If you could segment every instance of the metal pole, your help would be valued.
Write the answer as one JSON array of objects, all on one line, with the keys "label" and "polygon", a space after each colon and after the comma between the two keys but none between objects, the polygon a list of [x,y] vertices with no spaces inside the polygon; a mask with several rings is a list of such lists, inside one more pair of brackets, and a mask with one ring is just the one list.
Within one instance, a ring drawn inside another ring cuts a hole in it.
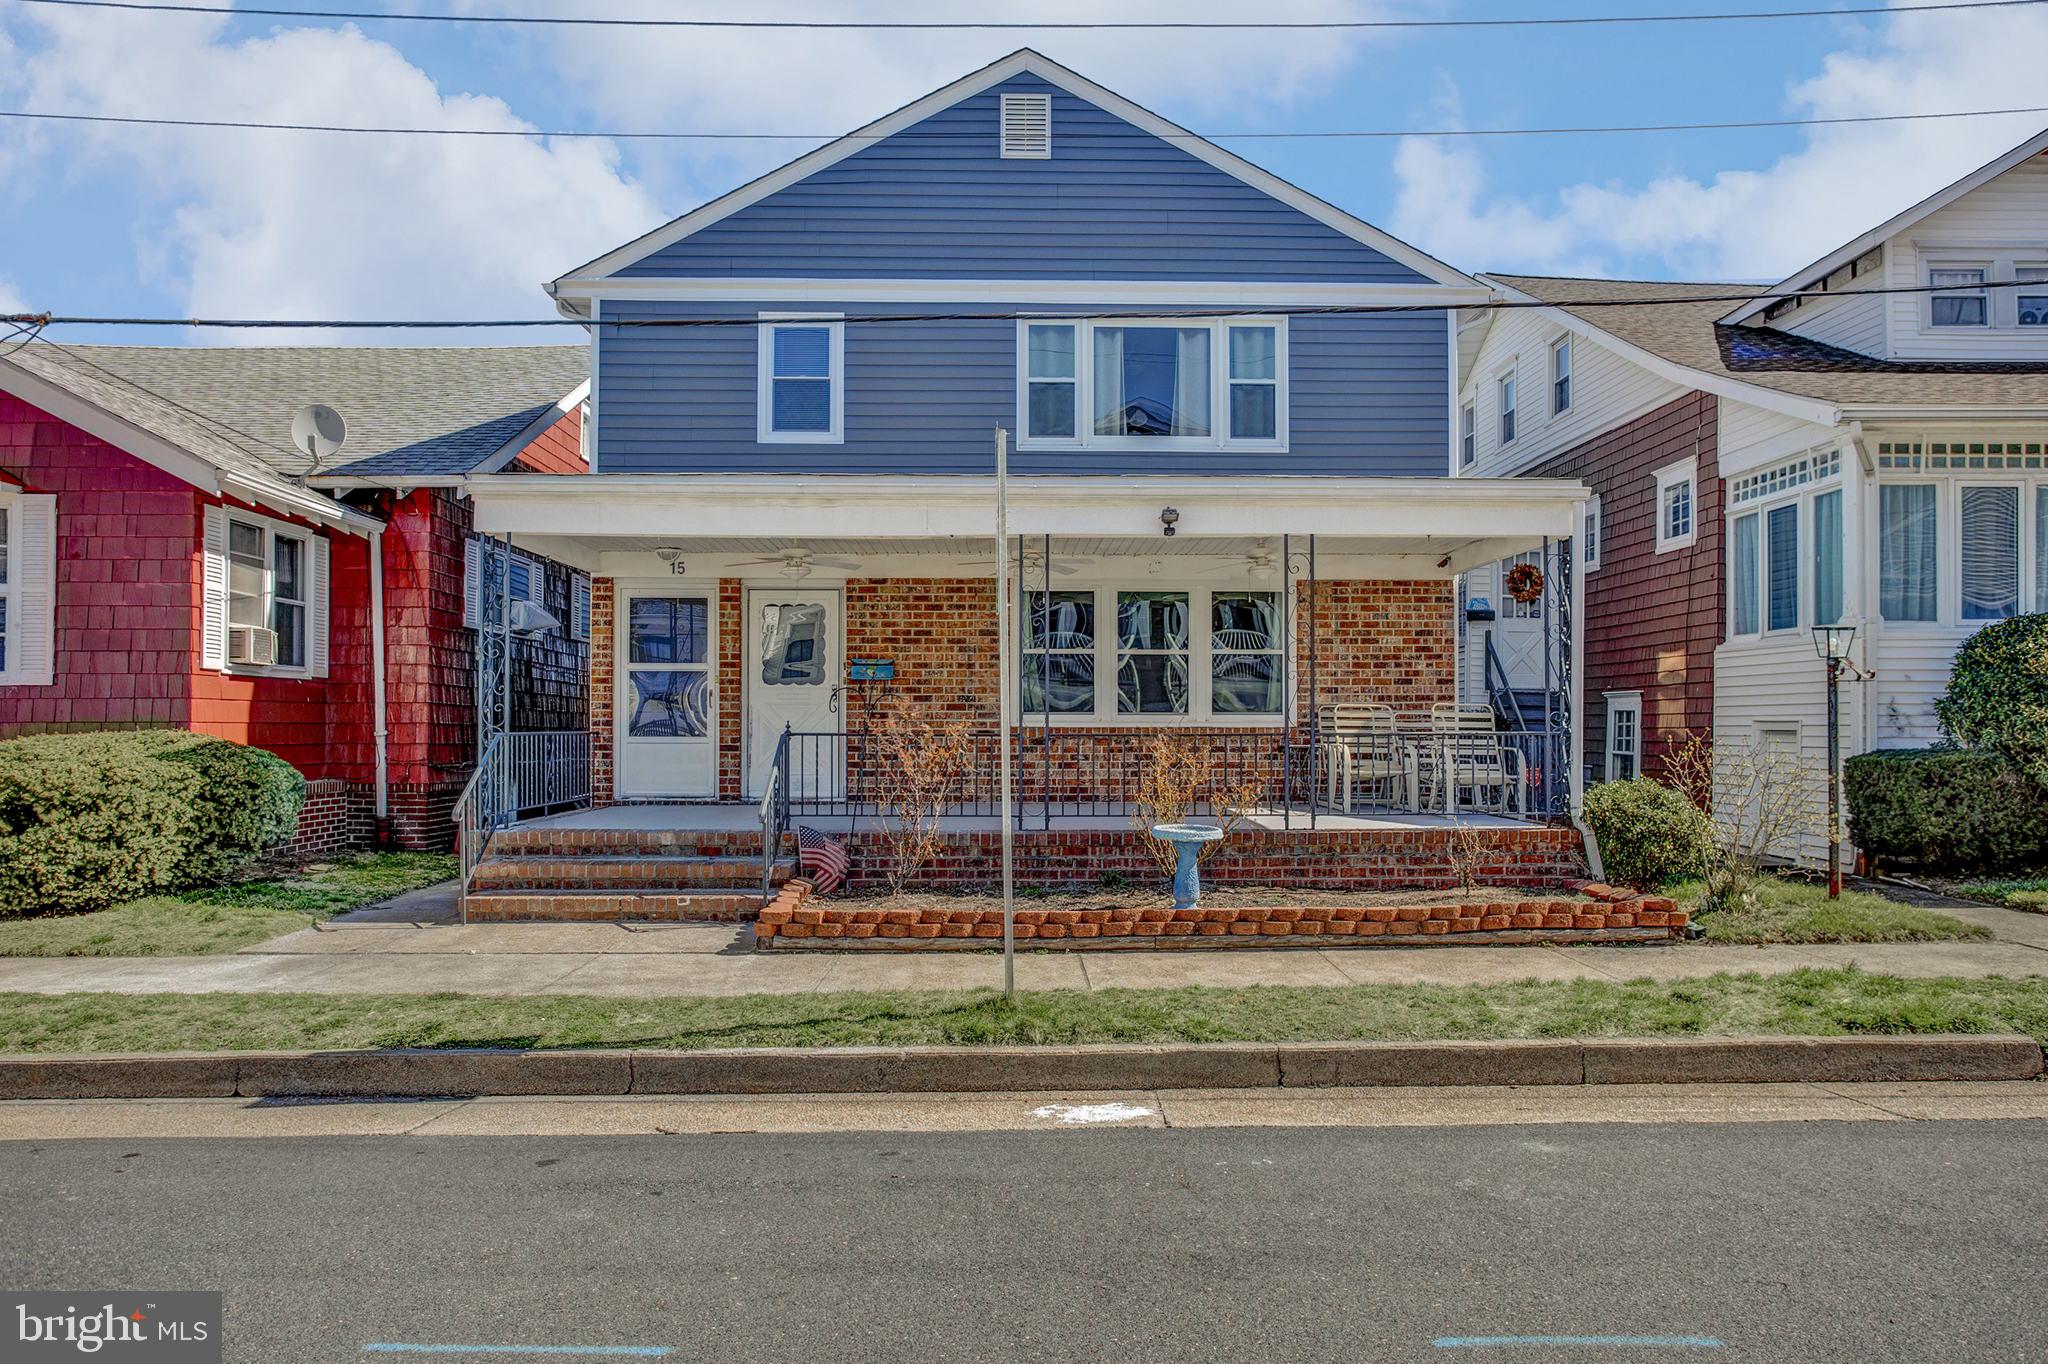
[{"label": "metal pole", "polygon": [[500,577],[501,601],[499,624],[501,648],[500,697],[500,742],[504,755],[499,762],[500,786],[498,807],[499,817],[505,820],[511,798],[511,790],[509,753],[512,710],[513,638],[510,623],[510,571],[512,564],[512,542],[509,530],[502,534],[502,565]]},{"label": "metal pole", "polygon": [[1828,899],[1838,899],[1841,892],[1840,845],[1840,742],[1838,686],[1841,664],[1830,656],[1828,663],[1827,717],[1828,737],[1827,809],[1828,825]]},{"label": "metal pole", "polygon": [[1000,819],[1004,994],[1013,1001],[1015,995],[1013,845],[1011,767],[1012,696],[1019,676],[1013,665],[1010,620],[1007,519],[1007,480],[1008,430],[998,427],[995,432],[995,477],[996,589],[998,598],[999,672],[999,801]]},{"label": "metal pole", "polygon": [[[1298,646],[1293,609],[1291,543],[1291,535],[1283,533],[1281,564],[1282,592],[1282,645],[1279,663],[1282,687],[1281,776],[1280,792],[1283,815],[1283,829],[1291,830],[1292,773],[1290,760],[1293,749],[1291,731],[1295,701],[1292,691],[1292,679],[1288,665],[1289,654]],[[1311,772],[1307,785],[1313,800],[1314,776]]]},{"label": "metal pole", "polygon": [[1317,826],[1317,804],[1314,789],[1315,778],[1320,772],[1319,690],[1317,669],[1318,647],[1318,607],[1316,587],[1317,561],[1317,537],[1312,532],[1308,537],[1309,634],[1310,758],[1309,828],[1313,831]]},{"label": "metal pole", "polygon": [[1050,535],[1048,530],[1042,536],[1042,564],[1039,644],[1043,662],[1041,682],[1042,694],[1042,770],[1043,784],[1041,790],[1042,830],[1050,830],[1051,767],[1050,652],[1049,635],[1052,564],[1050,554]]}]

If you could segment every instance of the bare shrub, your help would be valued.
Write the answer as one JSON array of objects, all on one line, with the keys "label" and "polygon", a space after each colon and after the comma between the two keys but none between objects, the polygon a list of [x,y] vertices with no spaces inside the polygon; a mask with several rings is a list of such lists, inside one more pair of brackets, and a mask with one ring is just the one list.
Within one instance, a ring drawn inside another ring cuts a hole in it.
[{"label": "bare shrub", "polygon": [[884,832],[889,857],[887,875],[892,891],[901,892],[938,853],[941,843],[939,820],[965,787],[973,758],[973,739],[966,721],[921,719],[899,705],[884,709],[870,731],[872,750],[883,784],[882,803],[891,817]]},{"label": "bare shrub", "polygon": [[1181,823],[1202,812],[1225,833],[1225,838],[1202,844],[1197,859],[1205,861],[1222,847],[1228,837],[1262,801],[1265,782],[1256,776],[1218,773],[1211,749],[1198,737],[1163,732],[1149,739],[1136,785],[1131,823],[1148,838],[1146,845],[1163,875],[1172,877],[1177,867],[1177,850],[1173,844],[1149,836],[1155,825]]},{"label": "bare shrub", "polygon": [[1479,831],[1453,815],[1450,841],[1446,850],[1447,861],[1460,889],[1469,891],[1479,885],[1481,880],[1479,872],[1487,854],[1485,841]]},{"label": "bare shrub", "polygon": [[1721,904],[1746,900],[1772,860],[1796,857],[1802,840],[1823,829],[1825,821],[1809,775],[1797,751],[1780,745],[1725,738],[1716,744],[1703,732],[1687,731],[1672,738],[1666,761],[1667,779],[1708,813],[1715,849],[1706,875],[1708,903]]}]

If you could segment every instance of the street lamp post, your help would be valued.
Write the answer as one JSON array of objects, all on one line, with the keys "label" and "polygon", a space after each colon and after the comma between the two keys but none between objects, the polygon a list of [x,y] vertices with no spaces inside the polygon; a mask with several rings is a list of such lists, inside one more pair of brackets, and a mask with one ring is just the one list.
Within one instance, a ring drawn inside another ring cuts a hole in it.
[{"label": "street lamp post", "polygon": [[1838,899],[1841,891],[1840,844],[1840,768],[1839,681],[1848,664],[1848,655],[1857,629],[1854,625],[1815,625],[1813,631],[1816,653],[1827,666],[1827,781],[1828,899]]}]

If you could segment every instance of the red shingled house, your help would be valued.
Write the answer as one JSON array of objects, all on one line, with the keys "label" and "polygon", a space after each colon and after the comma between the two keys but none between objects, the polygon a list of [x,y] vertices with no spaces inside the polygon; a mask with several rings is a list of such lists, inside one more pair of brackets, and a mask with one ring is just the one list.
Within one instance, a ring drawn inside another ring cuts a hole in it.
[{"label": "red shingled house", "polygon": [[[582,473],[581,424],[588,360],[583,346],[456,348],[210,348],[33,345],[0,359],[0,734],[175,725],[270,749],[295,764],[311,784],[294,851],[322,852],[384,839],[408,848],[449,845],[449,812],[473,765],[476,736],[473,672],[477,548],[459,481],[473,471]],[[514,718],[522,728],[580,729],[586,722],[588,578],[535,555],[514,559],[512,589],[560,622],[520,640]],[[292,415],[309,401],[334,406],[350,427],[343,449],[320,469],[291,444]]]}]

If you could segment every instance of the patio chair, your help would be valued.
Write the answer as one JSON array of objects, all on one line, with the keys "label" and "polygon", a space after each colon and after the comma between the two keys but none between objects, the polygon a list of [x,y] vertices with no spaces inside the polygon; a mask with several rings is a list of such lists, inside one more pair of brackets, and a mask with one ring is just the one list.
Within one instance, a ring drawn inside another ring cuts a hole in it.
[{"label": "patio chair", "polygon": [[1416,788],[1414,751],[1399,737],[1393,708],[1382,703],[1341,702],[1324,704],[1318,711],[1318,729],[1323,741],[1323,779],[1326,803],[1349,813],[1353,809],[1358,786],[1365,785],[1373,803],[1395,806],[1411,806]]},{"label": "patio chair", "polygon": [[1523,754],[1500,734],[1491,707],[1438,703],[1431,711],[1431,758],[1425,776],[1428,803],[1451,815],[1459,806],[1459,792],[1470,791],[1472,807],[1517,814],[1525,813]]}]

